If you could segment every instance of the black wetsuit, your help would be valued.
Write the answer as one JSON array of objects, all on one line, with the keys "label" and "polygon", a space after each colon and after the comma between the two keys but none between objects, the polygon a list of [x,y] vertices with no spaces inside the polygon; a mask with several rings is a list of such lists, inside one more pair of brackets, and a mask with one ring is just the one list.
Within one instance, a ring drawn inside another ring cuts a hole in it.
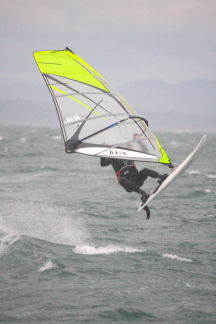
[{"label": "black wetsuit", "polygon": [[155,171],[145,168],[140,171],[138,171],[136,167],[133,163],[135,161],[118,159],[106,158],[101,158],[100,163],[102,167],[112,165],[112,166],[116,173],[119,184],[128,192],[136,192],[142,195],[143,195],[147,194],[141,189],[140,188],[144,183],[148,176],[154,178],[162,179],[162,175]]}]

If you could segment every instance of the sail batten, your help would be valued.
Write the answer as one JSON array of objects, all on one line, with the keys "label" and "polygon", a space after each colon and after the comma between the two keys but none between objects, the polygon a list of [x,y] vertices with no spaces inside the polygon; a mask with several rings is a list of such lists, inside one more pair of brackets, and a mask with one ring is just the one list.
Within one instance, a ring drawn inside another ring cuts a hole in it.
[{"label": "sail batten", "polygon": [[52,96],[56,108],[60,123],[65,144],[65,150],[69,153],[78,153],[101,157],[109,157],[121,159],[128,159],[141,161],[156,162],[166,164],[170,163],[169,159],[156,137],[150,130],[147,125],[147,121],[134,110],[127,102],[122,95],[118,93],[107,83],[103,77],[82,59],[67,48],[67,50],[34,52],[34,58]]}]

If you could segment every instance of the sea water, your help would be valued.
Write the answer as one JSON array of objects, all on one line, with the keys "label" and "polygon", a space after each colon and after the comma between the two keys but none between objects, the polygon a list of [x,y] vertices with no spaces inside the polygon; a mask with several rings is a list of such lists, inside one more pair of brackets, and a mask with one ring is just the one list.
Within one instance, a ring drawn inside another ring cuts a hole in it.
[{"label": "sea water", "polygon": [[[0,127],[0,293],[0,322],[5,323],[92,323],[96,324],[117,323],[216,323],[215,234],[216,208],[216,135],[209,135],[206,149],[195,163],[174,183],[156,198],[150,206],[151,214],[150,220],[146,220],[144,211],[137,213],[141,198],[135,193],[128,193],[118,185],[112,167],[101,168],[98,158],[75,154],[65,154],[62,137],[59,129],[20,127]],[[198,143],[203,134],[187,134],[157,133],[158,138],[174,165],[178,165],[188,156]],[[138,169],[146,167],[154,169],[162,173],[170,172],[166,166],[138,162]],[[155,179],[147,179],[143,189],[149,192],[157,186]]]}]

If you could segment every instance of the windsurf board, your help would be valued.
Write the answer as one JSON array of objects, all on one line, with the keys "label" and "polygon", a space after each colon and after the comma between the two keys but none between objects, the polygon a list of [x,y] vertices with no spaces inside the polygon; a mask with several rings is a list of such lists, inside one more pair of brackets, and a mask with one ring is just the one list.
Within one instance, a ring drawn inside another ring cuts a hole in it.
[{"label": "windsurf board", "polygon": [[146,202],[142,204],[138,210],[138,212],[142,210],[145,206],[149,205],[153,200],[155,198],[173,182],[183,173],[185,172],[187,168],[189,168],[194,161],[198,158],[204,149],[206,145],[207,141],[207,137],[205,134],[197,146],[191,154],[174,170],[162,183],[155,191],[151,194],[150,195]]}]

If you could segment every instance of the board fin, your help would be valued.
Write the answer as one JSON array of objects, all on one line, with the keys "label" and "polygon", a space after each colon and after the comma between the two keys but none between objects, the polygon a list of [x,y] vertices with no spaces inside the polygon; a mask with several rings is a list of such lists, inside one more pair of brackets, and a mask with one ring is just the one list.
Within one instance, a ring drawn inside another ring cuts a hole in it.
[{"label": "board fin", "polygon": [[145,206],[143,209],[145,210],[146,214],[146,219],[148,220],[150,217],[150,211],[148,207],[149,206]]}]

